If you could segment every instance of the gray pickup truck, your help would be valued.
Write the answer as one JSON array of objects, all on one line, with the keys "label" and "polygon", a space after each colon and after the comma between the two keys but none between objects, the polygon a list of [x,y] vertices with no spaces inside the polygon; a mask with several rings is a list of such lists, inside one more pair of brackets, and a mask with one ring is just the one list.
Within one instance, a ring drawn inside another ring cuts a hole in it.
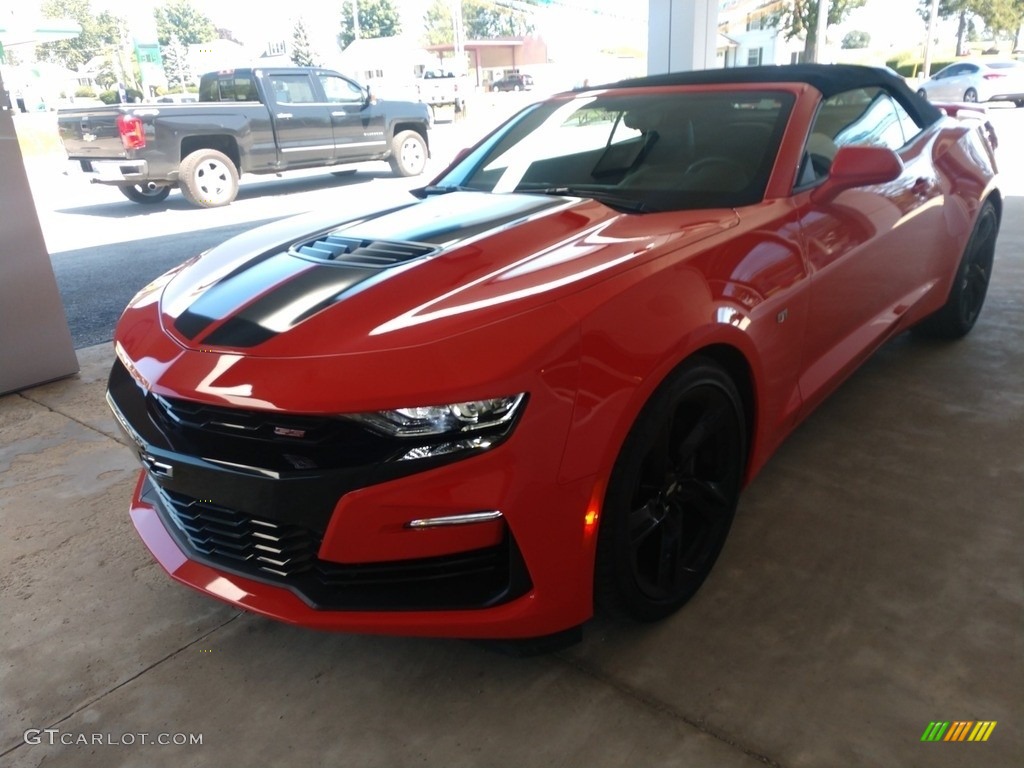
[{"label": "gray pickup truck", "polygon": [[428,129],[432,123],[427,104],[378,100],[356,82],[330,70],[296,67],[292,68],[238,69],[209,73],[201,77],[198,103],[166,104],[126,104],[59,111],[58,128],[69,159],[77,161],[94,182],[117,186],[127,198],[141,204],[163,201],[173,187],[179,187],[187,200],[200,207],[229,205],[237,194],[239,177],[242,173],[273,174],[287,170],[340,165],[373,160],[388,160],[395,175],[412,176],[423,173],[429,154]]}]

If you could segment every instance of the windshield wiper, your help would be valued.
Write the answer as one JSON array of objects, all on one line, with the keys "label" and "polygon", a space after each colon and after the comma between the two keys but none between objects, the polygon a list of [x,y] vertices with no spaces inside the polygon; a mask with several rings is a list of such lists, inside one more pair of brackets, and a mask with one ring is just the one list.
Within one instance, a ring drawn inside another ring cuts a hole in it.
[{"label": "windshield wiper", "polygon": [[459,191],[480,191],[467,187],[455,185],[428,185],[423,187],[409,190],[411,194],[418,198],[422,199],[432,195],[439,195]]},{"label": "windshield wiper", "polygon": [[644,200],[580,186],[550,186],[533,189],[526,185],[521,185],[517,190],[525,193],[579,197],[593,199],[609,207],[622,212],[639,213],[647,213],[657,211]]}]

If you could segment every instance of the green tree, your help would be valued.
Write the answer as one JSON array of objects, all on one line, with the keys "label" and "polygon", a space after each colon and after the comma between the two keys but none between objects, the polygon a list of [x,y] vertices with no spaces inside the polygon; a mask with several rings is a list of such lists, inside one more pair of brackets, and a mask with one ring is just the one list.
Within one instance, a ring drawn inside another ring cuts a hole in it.
[{"label": "green tree", "polygon": [[[486,0],[462,0],[461,5],[465,34],[468,39],[491,39],[511,37],[522,37],[532,33],[535,28],[529,12],[495,4]],[[435,0],[424,16],[425,38],[428,45],[451,45],[454,40],[453,23],[450,0]]]},{"label": "green tree", "polygon": [[295,24],[293,29],[291,50],[290,57],[293,63],[299,66],[320,66],[309,41],[307,31],[303,20],[300,18]]},{"label": "green tree", "polygon": [[[954,18],[958,19],[956,38],[956,51],[958,56],[965,55],[967,51],[965,43],[971,36],[976,21],[980,20],[994,36],[1014,36],[1014,49],[1018,43],[1021,24],[1024,20],[1024,0],[940,0],[938,8],[938,18],[946,20]],[[931,1],[927,0],[920,0],[919,12],[926,24],[929,20]]]},{"label": "green tree", "polygon": [[161,47],[164,71],[167,79],[169,92],[183,91],[192,78],[188,64],[185,46],[176,35],[172,35],[168,45]]},{"label": "green tree", "polygon": [[[817,47],[818,0],[789,0],[778,12],[768,19],[782,32],[787,40],[803,36],[805,41],[804,56],[806,60],[812,60]],[[829,0],[829,4],[827,22],[829,26],[840,24],[845,20],[849,13],[865,4],[866,0]]]},{"label": "green tree", "polygon": [[169,45],[172,37],[176,35],[183,46],[208,42],[217,38],[217,30],[210,18],[194,7],[189,0],[170,0],[153,11],[156,22],[158,43],[162,46]]},{"label": "green tree", "polygon": [[863,49],[869,47],[870,43],[870,34],[864,31],[855,30],[846,34],[843,39],[841,45],[842,49]]},{"label": "green tree", "polygon": [[[392,0],[358,0],[358,17],[359,37],[368,38],[392,37],[401,34],[400,15]],[[343,50],[356,38],[353,10],[353,0],[343,0],[340,25],[341,29],[337,36],[339,48]]]},{"label": "green tree", "polygon": [[110,49],[124,47],[126,28],[124,20],[105,11],[98,14],[93,13],[89,0],[48,0],[40,7],[43,18],[75,20],[83,29],[78,37],[41,44],[36,47],[36,57],[40,60],[58,64],[75,71],[95,56],[112,53]]}]

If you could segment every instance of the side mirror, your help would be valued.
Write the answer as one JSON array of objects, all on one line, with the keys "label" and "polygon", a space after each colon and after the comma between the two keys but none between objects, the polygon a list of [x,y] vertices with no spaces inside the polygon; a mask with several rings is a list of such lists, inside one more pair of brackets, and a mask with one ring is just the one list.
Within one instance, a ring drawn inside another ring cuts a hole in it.
[{"label": "side mirror", "polygon": [[812,191],[811,198],[816,204],[830,201],[843,191],[853,188],[886,183],[895,180],[902,174],[904,166],[898,155],[890,149],[884,147],[864,146],[844,146],[837,151],[830,166],[829,175],[823,183]]},{"label": "side mirror", "polygon": [[377,98],[372,94],[370,85],[365,85],[365,96],[363,102],[364,106],[368,106],[375,103]]}]

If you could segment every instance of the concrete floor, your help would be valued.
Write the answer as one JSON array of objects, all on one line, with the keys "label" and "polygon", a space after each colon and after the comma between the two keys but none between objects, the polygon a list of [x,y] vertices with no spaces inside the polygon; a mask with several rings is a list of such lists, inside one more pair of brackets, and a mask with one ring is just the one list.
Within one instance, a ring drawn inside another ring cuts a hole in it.
[{"label": "concrete floor", "polygon": [[[717,567],[697,598],[674,618],[655,626],[622,626],[598,620],[586,625],[584,643],[553,655],[518,660],[464,642],[320,634],[242,614],[170,582],[139,541],[125,513],[138,462],[118,437],[102,396],[112,353],[108,345],[79,350],[81,375],[0,399],[0,766],[263,766],[268,765],[395,766],[786,766],[1024,766],[1024,666],[1022,662],[1024,481],[1024,196],[1009,197],[988,304],[976,330],[963,342],[939,345],[901,336],[884,348],[792,436],[744,495],[736,524]],[[935,720],[997,720],[987,743],[920,743],[925,727]],[[152,746],[139,734],[201,736],[202,745]],[[51,730],[26,743],[26,729]]]}]

